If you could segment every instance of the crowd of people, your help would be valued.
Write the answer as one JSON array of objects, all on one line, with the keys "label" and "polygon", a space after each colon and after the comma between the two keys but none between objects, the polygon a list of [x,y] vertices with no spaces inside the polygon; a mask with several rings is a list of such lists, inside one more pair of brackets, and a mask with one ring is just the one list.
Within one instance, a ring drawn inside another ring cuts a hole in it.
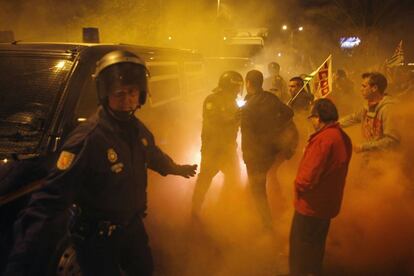
[{"label": "crowd of people", "polygon": [[[240,164],[237,152],[237,135],[240,128],[242,157],[247,170],[248,186],[257,213],[261,220],[264,231],[273,232],[272,217],[266,193],[267,176],[270,170],[296,154],[299,140],[304,134],[297,125],[307,120],[313,130],[305,147],[294,182],[294,212],[291,226],[289,259],[290,275],[321,275],[326,240],[331,220],[339,214],[351,155],[397,149],[401,138],[394,122],[395,99],[387,93],[387,78],[377,71],[362,74],[361,93],[367,104],[357,111],[349,99],[355,96],[354,85],[343,70],[336,71],[331,97],[317,99],[305,88],[304,80],[299,76],[291,77],[287,83],[281,76],[279,63],[271,62],[268,67],[270,76],[265,79],[262,72],[253,69],[244,76],[235,71],[226,71],[220,76],[217,87],[204,99],[203,108],[201,163],[192,198],[192,218],[199,220],[205,196],[215,175],[222,171],[228,184],[240,182]],[[72,214],[68,227],[83,275],[122,275],[121,269],[129,275],[153,275],[153,263],[143,219],[146,214],[147,167],[163,175],[171,174],[187,177],[195,176],[197,165],[178,165],[156,145],[153,135],[134,114],[145,103],[147,92],[147,70],[144,63],[136,55],[118,51],[107,54],[98,62],[95,74],[100,105],[96,114],[72,133],[63,146],[55,167],[49,174],[46,188],[33,194],[31,201],[15,225],[15,242],[5,275],[39,275],[39,264],[49,248],[44,244],[54,233],[53,228],[57,215],[70,207]],[[365,141],[354,144],[342,128],[360,123]],[[244,106],[238,106],[236,101],[244,86],[247,93]]]},{"label": "crowd of people", "polygon": [[[369,158],[372,153],[398,149],[401,137],[395,123],[395,99],[386,93],[387,78],[379,72],[369,72],[362,74],[361,95],[366,102],[364,106],[357,107],[358,101],[353,82],[348,78],[344,70],[337,70],[334,76],[333,91],[328,97],[316,99],[306,87],[306,81],[300,76],[292,77],[288,83],[281,77],[279,64],[272,62],[268,64],[269,77],[265,79],[259,70],[251,70],[245,75],[246,103],[240,110],[236,110],[236,92],[241,90],[242,78],[237,72],[225,72],[220,79],[219,85],[205,101],[204,106],[214,110],[215,123],[211,124],[213,116],[210,110],[203,110],[203,128],[202,165],[205,160],[205,144],[217,139],[218,133],[226,133],[225,129],[233,129],[231,147],[234,153],[235,133],[234,128],[240,119],[241,147],[248,178],[248,186],[258,213],[266,230],[272,230],[272,219],[266,192],[267,175],[270,169],[277,170],[278,166],[272,165],[292,157],[297,147],[299,138],[304,132],[297,129],[295,124],[303,124],[306,119],[313,126],[313,131],[308,140],[294,180],[294,206],[295,210],[291,226],[289,262],[291,275],[321,275],[326,239],[331,219],[339,214],[343,196],[344,187],[352,152],[365,154]],[[364,140],[362,143],[352,143],[350,137],[341,129],[356,124],[360,124]],[[232,103],[226,107],[211,102],[211,97],[224,97],[225,93],[234,99]],[[221,162],[231,164],[227,149],[223,148],[214,155]],[[222,85],[222,79],[230,75],[235,76],[226,87]],[[201,206],[198,202],[198,207],[192,215],[197,216]],[[196,186],[196,192],[203,173],[201,171]],[[227,120],[229,112],[233,114],[233,121]],[[220,170],[216,165],[214,173]],[[344,115],[340,118],[339,111]],[[207,135],[207,124],[209,131]]]}]

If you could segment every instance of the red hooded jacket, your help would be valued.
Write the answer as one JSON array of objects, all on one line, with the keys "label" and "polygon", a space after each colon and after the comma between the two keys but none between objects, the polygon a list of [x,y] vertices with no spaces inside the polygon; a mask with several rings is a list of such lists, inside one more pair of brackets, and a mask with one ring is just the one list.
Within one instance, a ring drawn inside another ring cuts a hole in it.
[{"label": "red hooded jacket", "polygon": [[298,213],[308,216],[323,218],[334,218],[339,212],[342,201],[345,181],[352,152],[352,144],[350,139],[346,133],[341,129],[338,123],[333,123],[327,125],[323,128],[310,136],[304,154],[300,163],[295,181],[295,208]]}]

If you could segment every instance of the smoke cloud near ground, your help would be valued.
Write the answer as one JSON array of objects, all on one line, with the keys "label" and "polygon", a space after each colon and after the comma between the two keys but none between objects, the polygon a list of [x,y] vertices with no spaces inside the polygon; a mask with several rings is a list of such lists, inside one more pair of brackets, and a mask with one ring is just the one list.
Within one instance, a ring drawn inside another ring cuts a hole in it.
[{"label": "smoke cloud near ground", "polygon": [[[412,211],[412,207],[414,203],[414,187],[411,169],[407,169],[413,161],[412,148],[410,144],[413,134],[408,125],[413,116],[412,108],[409,103],[399,105],[400,111],[399,126],[402,131],[402,145],[399,153],[388,153],[374,154],[368,158],[355,153],[351,163],[342,211],[338,218],[333,223],[328,240],[328,249],[327,260],[333,271],[338,271],[345,275],[353,274],[388,275],[411,275],[414,270],[413,262],[414,258],[414,241],[412,233],[414,233],[414,217]],[[350,131],[351,137],[355,137],[355,130]]]},{"label": "smoke cloud near ground", "polygon": [[[216,176],[207,195],[203,208],[201,221],[192,222],[190,215],[191,198],[195,179],[185,180],[175,177],[162,178],[152,174],[149,190],[150,201],[149,216],[147,220],[157,268],[157,275],[274,275],[278,273],[287,273],[288,242],[291,219],[293,212],[292,201],[293,181],[307,135],[311,133],[310,127],[302,124],[300,128],[302,141],[295,156],[280,166],[275,180],[275,170],[269,174],[268,189],[269,202],[272,208],[274,227],[274,233],[270,234],[263,231],[260,220],[250,198],[247,181],[244,176],[242,183],[224,183],[222,175]],[[413,173],[411,167],[414,150],[410,142],[414,134],[409,132],[409,120],[414,116],[408,103],[401,111],[402,143],[400,151],[396,153],[383,153],[369,157],[354,153],[350,166],[342,209],[338,217],[333,219],[328,237],[325,261],[325,270],[328,275],[411,275],[414,270],[413,262],[414,258],[414,217],[412,210],[414,199]],[[165,149],[182,162],[189,161],[198,149],[199,143],[180,136],[195,137],[200,134],[189,127],[190,131],[179,136],[181,146]],[[361,140],[359,126],[346,129],[355,144]],[[225,185],[231,185],[231,194],[224,194]]]}]

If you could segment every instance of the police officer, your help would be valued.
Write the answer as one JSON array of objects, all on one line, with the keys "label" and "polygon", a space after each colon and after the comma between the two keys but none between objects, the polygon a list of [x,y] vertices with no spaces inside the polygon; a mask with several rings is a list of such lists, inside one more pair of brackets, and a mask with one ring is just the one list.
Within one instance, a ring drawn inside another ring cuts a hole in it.
[{"label": "police officer", "polygon": [[[266,188],[267,173],[279,155],[283,155],[286,160],[291,157],[297,145],[297,132],[292,120],[293,112],[289,107],[282,103],[278,97],[273,94],[262,89],[263,80],[263,76],[261,72],[256,70],[250,70],[245,77],[247,94],[246,99],[246,104],[242,109],[241,123],[242,145],[243,158],[246,164],[250,190],[251,190],[254,202],[261,217],[265,230],[272,230],[272,220],[269,206],[267,201]],[[286,136],[292,137],[287,139]]]},{"label": "police officer", "polygon": [[71,133],[63,146],[55,167],[51,171],[47,179],[47,188],[34,194],[28,207],[21,217],[17,225],[17,239],[10,258],[9,269],[15,275],[38,275],[32,269],[34,260],[41,244],[47,243],[47,237],[53,233],[51,222],[69,206],[74,203],[69,230],[73,238],[77,256],[83,275],[121,275],[120,269],[131,275],[152,275],[153,265],[147,235],[142,221],[147,208],[147,167],[163,175],[172,174],[190,177],[195,175],[196,165],[178,165],[167,155],[158,148],[151,133],[140,120],[134,116],[135,110],[145,103],[147,95],[147,70],[142,60],[132,53],[125,51],[113,51],[102,57],[97,64],[95,77],[100,105],[95,115]]},{"label": "police officer", "polygon": [[192,214],[198,217],[205,196],[213,178],[218,172],[222,171],[226,178],[226,184],[223,188],[228,189],[229,184],[233,184],[238,182],[240,173],[239,164],[236,148],[237,148],[236,140],[240,122],[239,117],[239,109],[236,103],[237,95],[241,93],[243,85],[243,77],[238,72],[232,71],[226,71],[219,77],[218,87],[213,90],[213,93],[206,97],[203,104],[203,121],[201,139],[202,139],[200,171],[196,183],[192,201]]}]

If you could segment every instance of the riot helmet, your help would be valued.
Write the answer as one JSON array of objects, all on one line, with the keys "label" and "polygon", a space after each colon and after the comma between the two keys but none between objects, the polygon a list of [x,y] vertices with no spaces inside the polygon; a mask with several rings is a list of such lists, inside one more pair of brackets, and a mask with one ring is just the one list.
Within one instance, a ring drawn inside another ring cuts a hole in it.
[{"label": "riot helmet", "polygon": [[140,94],[139,93],[138,107],[144,104],[146,100],[148,92],[148,80],[149,74],[144,62],[139,57],[132,53],[127,51],[116,50],[108,53],[101,58],[97,63],[95,72],[93,76],[96,82],[98,97],[100,103],[106,108],[108,107],[108,95],[115,89],[123,85],[134,85],[138,86]]},{"label": "riot helmet", "polygon": [[237,94],[242,92],[243,84],[243,78],[241,74],[235,71],[226,71],[221,75],[219,79],[218,86],[214,91],[220,91],[237,90]]}]

